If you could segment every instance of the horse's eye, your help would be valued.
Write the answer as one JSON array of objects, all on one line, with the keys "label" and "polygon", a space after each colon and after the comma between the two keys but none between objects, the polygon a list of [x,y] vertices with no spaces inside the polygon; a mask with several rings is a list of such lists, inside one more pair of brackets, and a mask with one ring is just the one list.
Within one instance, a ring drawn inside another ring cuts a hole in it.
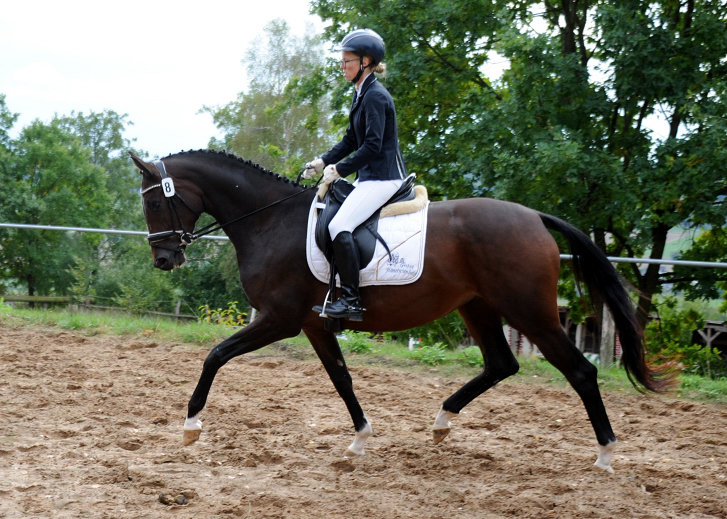
[{"label": "horse's eye", "polygon": [[152,211],[159,211],[161,208],[161,202],[157,200],[151,200],[147,202],[147,208]]}]

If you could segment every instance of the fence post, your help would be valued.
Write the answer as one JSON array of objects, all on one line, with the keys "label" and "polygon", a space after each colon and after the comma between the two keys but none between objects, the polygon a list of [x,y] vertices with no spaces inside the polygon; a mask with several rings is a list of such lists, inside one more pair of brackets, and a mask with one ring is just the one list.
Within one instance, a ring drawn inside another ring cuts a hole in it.
[{"label": "fence post", "polygon": [[584,342],[585,343],[584,333],[586,325],[585,321],[584,323],[579,323],[576,327],[575,344],[577,348],[582,354],[585,348]]},{"label": "fence post", "polygon": [[611,314],[607,307],[604,304],[601,335],[600,354],[600,360],[599,364],[601,369],[606,369],[613,364],[615,343],[615,324]]},{"label": "fence post", "polygon": [[175,322],[178,322],[179,317],[182,303],[182,301],[183,300],[179,299],[176,306],[175,311]]}]

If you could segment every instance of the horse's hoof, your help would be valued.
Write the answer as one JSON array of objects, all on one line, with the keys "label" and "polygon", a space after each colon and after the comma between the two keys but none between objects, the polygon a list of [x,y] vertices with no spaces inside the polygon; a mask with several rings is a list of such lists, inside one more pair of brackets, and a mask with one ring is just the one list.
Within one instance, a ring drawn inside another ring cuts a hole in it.
[{"label": "horse's hoof", "polygon": [[183,439],[183,445],[186,446],[191,444],[195,442],[200,438],[201,430],[184,430]]},{"label": "horse's hoof", "polygon": [[346,455],[352,457],[362,456],[365,454],[365,450],[363,449],[362,448],[360,452],[356,452],[350,447],[346,450]]},{"label": "horse's hoof", "polygon": [[611,474],[614,474],[615,472],[611,465],[606,465],[598,462],[597,460],[594,464],[594,466],[606,471]]},{"label": "horse's hoof", "polygon": [[432,432],[433,437],[433,441],[435,445],[439,443],[447,437],[450,431],[450,427],[445,429],[434,429]]}]

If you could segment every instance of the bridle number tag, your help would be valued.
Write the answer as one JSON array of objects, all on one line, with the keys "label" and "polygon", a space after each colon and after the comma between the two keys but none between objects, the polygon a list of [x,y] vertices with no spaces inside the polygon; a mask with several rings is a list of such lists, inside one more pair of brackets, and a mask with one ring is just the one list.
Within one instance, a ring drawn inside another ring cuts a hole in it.
[{"label": "bridle number tag", "polygon": [[163,190],[164,196],[168,198],[175,196],[175,191],[174,184],[172,178],[166,177],[168,178],[163,178],[161,182],[161,186]]}]

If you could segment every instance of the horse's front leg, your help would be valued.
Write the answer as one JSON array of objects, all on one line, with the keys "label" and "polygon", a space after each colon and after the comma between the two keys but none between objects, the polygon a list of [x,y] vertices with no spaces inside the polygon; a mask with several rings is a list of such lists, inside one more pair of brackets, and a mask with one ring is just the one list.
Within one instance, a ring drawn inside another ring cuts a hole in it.
[{"label": "horse's front leg", "polygon": [[234,357],[254,351],[274,342],[286,338],[297,335],[300,330],[293,330],[290,325],[282,324],[261,314],[256,320],[213,348],[206,358],[200,378],[188,405],[188,411],[184,426],[184,445],[189,445],[198,439],[202,428],[202,424],[198,417],[199,413],[205,406],[209,392],[216,374],[221,367]]},{"label": "horse's front leg", "polygon": [[372,428],[355,395],[353,389],[352,379],[348,370],[335,334],[321,329],[314,330],[304,330],[313,347],[327,372],[339,395],[343,400],[353,420],[355,431],[355,437],[353,442],[348,448],[349,452],[356,455],[365,455],[364,445],[366,441],[372,434]]}]

